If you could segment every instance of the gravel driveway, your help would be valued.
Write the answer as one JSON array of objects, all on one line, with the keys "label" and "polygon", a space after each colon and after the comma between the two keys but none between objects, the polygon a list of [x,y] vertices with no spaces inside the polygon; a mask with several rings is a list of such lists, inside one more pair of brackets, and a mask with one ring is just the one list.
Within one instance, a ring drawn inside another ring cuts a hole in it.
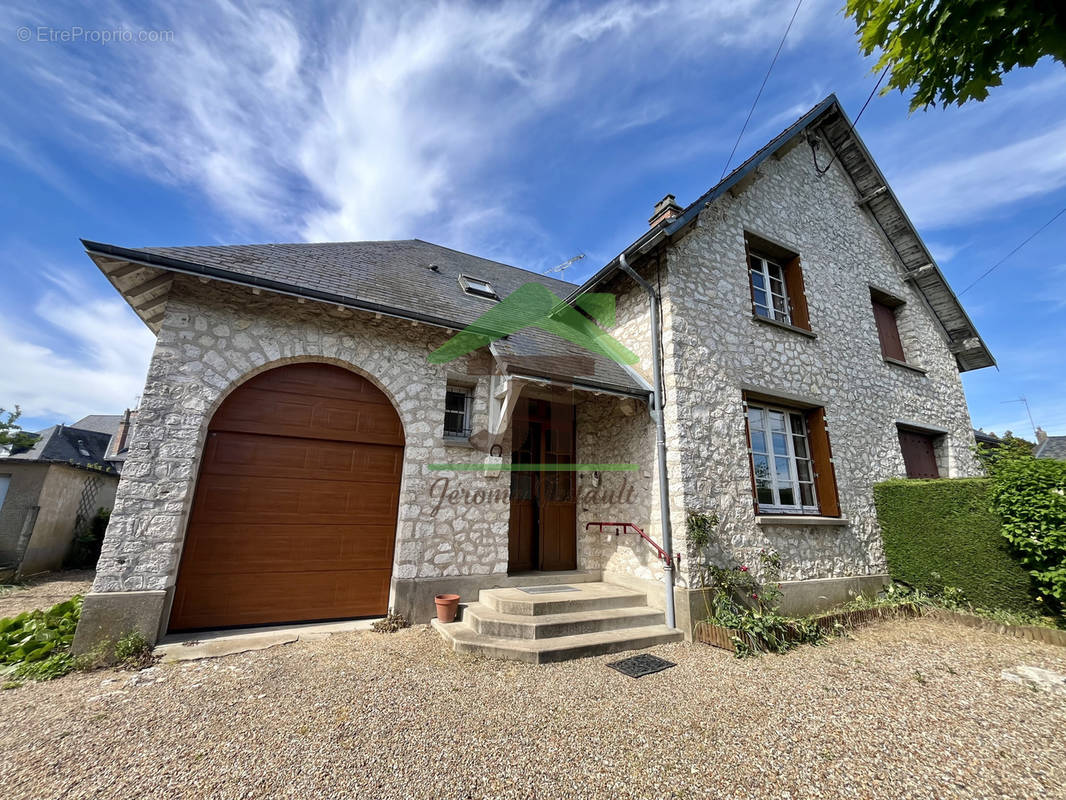
[{"label": "gravel driveway", "polygon": [[1066,700],[1000,680],[1000,670],[1023,663],[1066,672],[1066,651],[926,619],[886,623],[826,646],[742,661],[711,647],[674,644],[653,650],[679,666],[635,681],[605,667],[608,656],[540,667],[457,657],[424,625],[393,635],[351,633],[213,660],[160,665],[141,673],[97,672],[7,691],[0,696],[0,782],[5,798],[361,797],[365,798],[744,797],[1062,797],[1066,783]]},{"label": "gravel driveway", "polygon": [[37,609],[47,609],[77,594],[86,594],[91,588],[94,575],[93,570],[71,570],[62,572],[50,573],[39,578],[31,579],[24,584],[0,587],[0,619],[14,616],[20,613]]}]

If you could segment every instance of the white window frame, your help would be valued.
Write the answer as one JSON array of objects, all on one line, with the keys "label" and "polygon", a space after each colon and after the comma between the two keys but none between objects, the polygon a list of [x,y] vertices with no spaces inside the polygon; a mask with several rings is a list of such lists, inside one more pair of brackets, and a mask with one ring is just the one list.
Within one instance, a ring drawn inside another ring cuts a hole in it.
[{"label": "white window frame", "polygon": [[448,393],[464,395],[465,401],[462,420],[463,420],[462,432],[449,431],[447,425],[449,414],[457,413],[448,410],[446,401],[444,411],[445,421],[443,434],[444,438],[454,440],[459,439],[464,440],[469,438],[472,428],[473,388],[449,384],[446,388],[446,398]]},{"label": "white window frame", "polygon": [[[791,309],[784,267],[780,263],[751,252],[749,256],[749,282],[752,294],[753,307],[757,316],[791,325]],[[774,292],[772,280],[780,281],[781,292]],[[781,298],[783,311],[776,308],[774,298]],[[763,292],[766,303],[759,303],[756,292]],[[763,286],[758,286],[755,277],[759,276]]]},{"label": "white window frame", "polygon": [[[806,413],[798,409],[774,406],[756,402],[746,404],[745,411],[748,422],[749,440],[748,444],[749,464],[756,487],[756,501],[760,513],[799,514],[820,514],[818,501],[815,470]],[[766,456],[771,470],[769,487],[774,499],[773,503],[761,503],[758,498],[758,478],[755,474],[755,458],[756,454]],[[770,413],[780,413],[784,416],[787,452],[787,456],[776,454],[773,447],[773,431],[770,421]],[[810,486],[813,505],[802,504],[797,464],[800,460],[807,462],[810,480],[802,482]],[[799,418],[802,428],[802,437],[808,457],[800,459],[796,457],[794,439],[797,435],[791,427],[792,415]],[[775,459],[788,457],[790,486],[784,487],[778,485]],[[781,504],[780,499],[780,488],[791,488],[793,495],[799,502],[792,504]],[[766,451],[755,451],[755,432],[763,433]],[[763,428],[756,428],[751,414],[752,409],[762,411]]]}]

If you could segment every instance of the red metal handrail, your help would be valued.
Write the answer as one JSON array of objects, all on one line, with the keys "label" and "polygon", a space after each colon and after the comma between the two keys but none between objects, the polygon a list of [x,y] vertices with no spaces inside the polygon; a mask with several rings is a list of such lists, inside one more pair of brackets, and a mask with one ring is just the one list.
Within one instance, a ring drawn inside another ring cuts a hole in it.
[{"label": "red metal handrail", "polygon": [[[588,522],[586,525],[586,531],[592,526],[598,526],[602,533],[604,526],[615,527],[614,535],[617,536],[624,532],[626,528],[631,529],[635,532],[649,544],[654,548],[659,559],[669,562],[671,557],[660,545],[651,538],[640,528],[634,524],[627,522]],[[674,555],[679,568],[681,560],[681,555],[678,553]]]}]

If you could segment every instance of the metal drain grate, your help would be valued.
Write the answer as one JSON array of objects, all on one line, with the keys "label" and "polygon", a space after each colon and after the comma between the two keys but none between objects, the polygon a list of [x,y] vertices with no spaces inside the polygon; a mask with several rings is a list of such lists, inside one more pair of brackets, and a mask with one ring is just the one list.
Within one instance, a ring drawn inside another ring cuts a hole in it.
[{"label": "metal drain grate", "polygon": [[520,587],[520,591],[530,594],[540,594],[560,592],[573,592],[580,591],[577,587],[566,585],[550,586]]},{"label": "metal drain grate", "polygon": [[630,677],[637,678],[664,670],[677,665],[674,663],[650,654],[640,654],[615,662],[610,663],[606,665]]}]

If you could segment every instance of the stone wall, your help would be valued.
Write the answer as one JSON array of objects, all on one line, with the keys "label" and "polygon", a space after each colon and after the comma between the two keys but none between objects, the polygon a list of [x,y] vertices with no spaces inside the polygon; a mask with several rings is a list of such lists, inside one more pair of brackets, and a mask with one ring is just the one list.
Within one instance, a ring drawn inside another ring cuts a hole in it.
[{"label": "stone wall", "polygon": [[[667,347],[676,383],[669,400],[677,404],[676,427],[670,434],[671,448],[680,448],[682,492],[676,505],[717,512],[729,553],[744,560],[761,547],[774,547],[782,553],[785,578],[800,579],[875,574],[886,569],[871,491],[873,483],[905,474],[895,422],[905,420],[947,430],[942,453],[946,474],[956,476],[976,474],[971,424],[956,363],[923,301],[900,276],[897,258],[867,211],[856,206],[857,194],[838,164],[821,176],[815,172],[807,148],[797,147],[760,167],[762,174],[735,198],[727,194],[703,213],[694,229],[670,250],[664,290],[669,296],[671,342]],[[742,403],[744,390],[758,390],[771,396],[800,398],[826,408],[844,526],[756,525]],[[744,232],[754,233],[800,254],[813,338],[757,320],[752,316]],[[907,361],[925,373],[883,361],[870,301],[871,285],[907,301],[897,314]]]}]

